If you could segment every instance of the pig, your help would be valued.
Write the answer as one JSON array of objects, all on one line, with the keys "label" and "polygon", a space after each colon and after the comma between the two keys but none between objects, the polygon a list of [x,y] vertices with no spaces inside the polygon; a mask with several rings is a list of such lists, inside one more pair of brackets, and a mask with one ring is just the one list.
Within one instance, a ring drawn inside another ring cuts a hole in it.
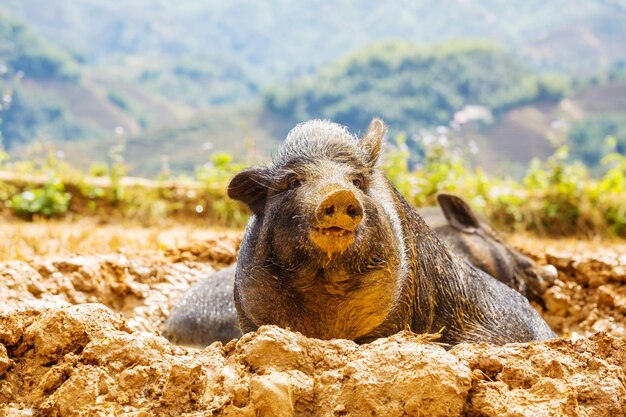
[{"label": "pig", "polygon": [[[439,207],[426,207],[418,209],[418,212],[429,226],[460,256],[470,263],[534,301],[543,304],[541,296],[548,285],[554,282],[557,270],[551,265],[540,266],[508,245],[499,234],[477,216],[467,203],[457,196],[442,192],[437,197]],[[235,282],[235,265],[231,266],[208,276],[192,287],[175,306],[165,323],[163,334],[175,343],[197,346],[206,346],[216,341],[225,342],[241,337],[233,297],[233,289]]]},{"label": "pig", "polygon": [[[437,195],[438,206],[419,208],[418,212],[430,228],[463,259],[536,302],[543,304],[541,296],[549,284],[553,282],[556,276],[556,270],[552,265],[540,266],[508,245],[501,236],[485,222],[480,220],[468,204],[459,197],[448,193],[441,193]],[[236,267],[233,265],[201,280],[189,290],[174,308],[165,323],[163,334],[176,343],[197,346],[205,346],[216,341],[224,343],[241,336],[237,321],[233,297],[233,291]]]},{"label": "pig", "polygon": [[526,256],[517,251],[505,242],[504,238],[485,222],[480,219],[463,199],[457,196],[447,193],[441,193],[436,196],[439,207],[428,207],[417,210],[428,225],[459,255],[475,266],[524,295],[529,299],[542,305],[543,301],[542,296],[546,289],[555,281],[557,274],[556,268],[551,265],[540,266]]},{"label": "pig", "polygon": [[360,141],[345,128],[329,121],[315,120],[297,125],[287,136],[272,164],[249,168],[237,174],[228,186],[228,196],[246,204],[252,212],[239,252],[235,275],[234,300],[240,330],[245,333],[264,325],[275,325],[297,331],[309,337],[324,339],[342,338],[364,343],[408,329],[417,333],[440,333],[440,342],[452,345],[463,342],[484,342],[499,344],[549,339],[557,336],[522,295],[462,259],[430,229],[418,213],[384,176],[378,165],[385,128],[381,120],[374,119]]}]

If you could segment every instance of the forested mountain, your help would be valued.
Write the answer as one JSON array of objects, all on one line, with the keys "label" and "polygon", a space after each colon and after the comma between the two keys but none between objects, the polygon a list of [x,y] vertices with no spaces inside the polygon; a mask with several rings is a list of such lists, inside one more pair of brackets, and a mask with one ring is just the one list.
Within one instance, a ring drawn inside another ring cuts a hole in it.
[{"label": "forested mountain", "polygon": [[43,40],[24,24],[2,13],[0,17],[0,74],[3,93],[1,112],[3,145],[9,149],[19,143],[26,143],[38,135],[37,126],[44,125],[57,137],[67,138],[81,134],[81,128],[68,117],[63,108],[56,103],[44,100],[40,97],[33,99],[19,87],[24,78],[37,82],[52,82],[69,85],[77,83],[80,75],[78,65],[65,51]]},{"label": "forested mountain", "polygon": [[17,69],[28,74],[30,78],[39,79],[71,80],[77,77],[77,67],[71,58],[65,51],[42,39],[23,23],[3,13],[0,16],[0,59],[5,67],[3,71],[5,76],[11,77],[16,75]]},{"label": "forested mountain", "polygon": [[[622,133],[624,104],[614,96],[626,74],[626,0],[567,1],[429,0],[416,1],[394,0],[387,2],[314,0],[310,2],[233,0],[228,2],[213,0],[60,0],[53,3],[36,0],[0,0],[0,80],[6,101],[0,111],[3,144],[14,157],[29,157],[32,143],[44,143],[64,151],[70,162],[84,166],[95,160],[105,160],[113,144],[125,143],[125,158],[133,174],[155,174],[163,158],[169,158],[173,171],[185,173],[206,161],[208,152],[245,152],[252,140],[260,151],[273,149],[290,125],[311,117],[330,118],[361,131],[373,115],[384,117],[394,132],[411,132],[448,123],[464,106],[483,106],[494,121],[474,131],[486,161],[526,161],[532,153],[544,156],[571,131],[573,154],[591,163],[598,163],[597,136]],[[535,143],[536,147],[518,147],[519,142]],[[554,125],[566,126],[554,133]]]},{"label": "forested mountain", "polygon": [[52,3],[43,3],[39,0],[0,0],[7,10],[31,24],[39,34],[90,60],[96,60],[114,54],[186,56],[204,56],[214,59],[239,62],[246,66],[252,66],[264,76],[307,73],[373,41],[393,38],[423,45],[448,39],[475,37],[492,39],[518,51],[534,44],[542,46],[537,52],[521,51],[538,63],[551,64],[560,52],[579,62],[568,50],[575,49],[589,53],[594,47],[592,64],[605,65],[609,60],[626,54],[624,43],[619,40],[626,29],[626,2],[622,0],[594,0],[579,2],[564,0],[521,0],[511,1],[489,0],[392,0],[388,1],[314,0],[305,3],[289,0],[262,1],[248,0],[221,1],[217,0],[59,0]]},{"label": "forested mountain", "polygon": [[408,43],[386,42],[367,47],[326,68],[317,75],[265,92],[265,102],[268,109],[294,122],[314,118],[327,118],[349,126],[355,130],[364,127],[373,116],[381,116],[397,130],[416,131],[425,127],[449,124],[456,112],[468,105],[484,106],[497,115],[517,106],[537,102],[558,102],[568,89],[568,81],[565,77],[536,75],[517,58],[504,51],[497,45],[487,42],[455,41],[420,50]]}]

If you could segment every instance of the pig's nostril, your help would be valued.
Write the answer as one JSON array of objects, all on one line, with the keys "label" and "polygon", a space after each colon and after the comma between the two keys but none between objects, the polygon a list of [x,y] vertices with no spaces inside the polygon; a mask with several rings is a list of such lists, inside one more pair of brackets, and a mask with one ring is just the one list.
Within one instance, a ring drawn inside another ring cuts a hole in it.
[{"label": "pig's nostril", "polygon": [[350,231],[353,231],[360,222],[364,214],[363,209],[360,203],[351,191],[347,190],[338,190],[326,196],[323,200],[317,207],[315,211],[315,218],[316,222],[315,227],[325,229],[336,227]]},{"label": "pig's nostril", "polygon": [[353,205],[349,205],[346,210],[346,214],[351,217],[353,218],[360,214],[359,212],[360,210],[356,207]]}]

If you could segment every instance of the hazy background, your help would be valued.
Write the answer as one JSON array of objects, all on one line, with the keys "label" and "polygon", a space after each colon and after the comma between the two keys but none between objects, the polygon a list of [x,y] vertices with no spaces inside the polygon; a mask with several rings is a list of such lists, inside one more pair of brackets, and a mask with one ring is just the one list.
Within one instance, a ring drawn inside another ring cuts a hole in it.
[{"label": "hazy background", "polygon": [[296,122],[320,116],[348,125],[355,132],[363,131],[372,116],[380,116],[389,124],[391,137],[404,131],[408,148],[418,156],[424,140],[437,140],[437,126],[448,126],[466,143],[473,162],[498,175],[519,175],[533,156],[548,157],[559,145],[570,144],[571,158],[584,161],[594,172],[607,148],[606,136],[614,136],[613,147],[622,154],[626,152],[626,0],[546,0],[504,1],[492,0],[352,1],[162,0],[0,0],[0,67],[3,96],[0,128],[3,146],[13,160],[51,151],[83,170],[95,162],[107,162],[113,152],[122,155],[131,175],[156,176],[165,166],[175,174],[191,173],[215,152],[226,151],[241,159],[267,156]]}]

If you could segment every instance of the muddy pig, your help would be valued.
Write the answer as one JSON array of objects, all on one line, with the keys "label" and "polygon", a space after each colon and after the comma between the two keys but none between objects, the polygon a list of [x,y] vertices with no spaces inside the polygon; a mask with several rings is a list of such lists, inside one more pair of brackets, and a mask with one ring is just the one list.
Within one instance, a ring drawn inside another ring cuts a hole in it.
[{"label": "muddy pig", "polygon": [[[232,267],[209,277],[192,287],[174,309],[167,320],[164,333],[171,339],[179,343],[194,344],[207,344],[217,340],[227,341],[238,335],[233,314],[232,297],[229,293],[232,289],[235,271]],[[421,211],[432,224],[452,245],[456,246],[462,255],[479,264],[481,257],[463,253],[463,249],[469,251],[469,247],[454,245],[455,241],[464,239],[458,235],[462,232],[457,223],[463,222],[467,223],[467,219],[470,215],[475,219],[473,213],[462,201],[453,196],[442,196],[439,201],[443,209],[433,213],[431,209],[422,209]],[[403,252],[409,254],[405,258],[405,262],[411,262],[411,272],[406,271],[406,275],[401,275],[398,279],[409,280],[413,279],[415,284],[419,284],[415,277],[408,276],[416,270],[415,259],[409,258],[415,249],[411,247],[405,247]],[[397,213],[395,217],[397,223],[392,231],[401,230],[401,235],[413,229],[407,225],[407,221],[400,222],[400,217]],[[376,178],[377,171],[374,163],[366,170],[373,178],[360,177],[355,181],[361,185],[362,178],[372,181]],[[407,210],[405,201],[399,198],[393,189],[389,188],[401,209]],[[294,267],[281,270],[274,276],[285,275],[286,272],[292,275]],[[329,263],[333,257],[333,251],[325,255],[327,259],[322,264]],[[407,214],[406,218],[414,217],[419,218],[411,209]],[[498,242],[490,241],[491,247],[498,248]],[[268,187],[268,193],[272,191],[281,190],[276,187]],[[404,323],[405,327],[418,328],[410,323]],[[485,232],[481,236],[486,239],[491,236]],[[267,260],[275,264],[274,255]],[[231,188],[231,195],[237,194],[237,190]],[[454,229],[446,230],[452,225],[458,226]],[[368,194],[366,189],[361,189],[361,193]],[[507,276],[497,278],[506,281]],[[331,124],[332,129],[341,129]],[[323,122],[315,122],[321,125],[326,126]],[[366,269],[376,269],[366,265]],[[489,231],[488,226],[484,225],[485,230]],[[357,229],[355,233],[364,233]],[[336,229],[341,234],[347,233]],[[405,302],[405,298],[400,298],[400,301]],[[391,186],[383,180],[384,185]],[[493,239],[498,236],[494,232]],[[414,305],[420,305],[414,300]],[[357,276],[366,274],[356,273]],[[352,144],[356,141],[352,139]],[[419,229],[417,225],[414,229]],[[353,183],[353,187],[357,186]]]},{"label": "muddy pig", "polygon": [[365,342],[406,329],[419,333],[440,333],[442,342],[453,344],[464,342],[488,342],[496,344],[546,339],[556,336],[523,296],[455,255],[450,247],[443,243],[377,168],[385,127],[375,118],[360,141],[343,127],[326,121],[315,120],[298,125],[290,132],[271,165],[244,170],[234,177],[227,190],[230,197],[245,202],[252,212],[238,256],[234,290],[234,300],[242,332],[254,331],[263,324],[273,324],[321,339],[342,338]]},{"label": "muddy pig", "polygon": [[[476,215],[473,211],[460,197],[442,192],[436,197],[440,206],[420,208],[418,212],[423,218],[428,226],[460,256],[475,266],[531,299],[542,302],[540,297],[548,283],[553,281],[556,273],[552,265],[540,266],[508,245],[500,235]],[[163,334],[172,341],[181,344],[205,346],[215,341],[227,342],[240,336],[233,299],[233,290],[236,270],[234,265],[204,278],[188,290],[173,309],[165,323]]]},{"label": "muddy pig", "polygon": [[530,259],[507,244],[502,236],[476,215],[466,202],[459,197],[448,193],[440,193],[437,197],[439,207],[428,207],[417,210],[428,225],[459,255],[475,266],[524,295],[529,299],[543,304],[542,295],[550,284],[554,282],[557,274],[556,269],[551,265],[540,266]]}]

